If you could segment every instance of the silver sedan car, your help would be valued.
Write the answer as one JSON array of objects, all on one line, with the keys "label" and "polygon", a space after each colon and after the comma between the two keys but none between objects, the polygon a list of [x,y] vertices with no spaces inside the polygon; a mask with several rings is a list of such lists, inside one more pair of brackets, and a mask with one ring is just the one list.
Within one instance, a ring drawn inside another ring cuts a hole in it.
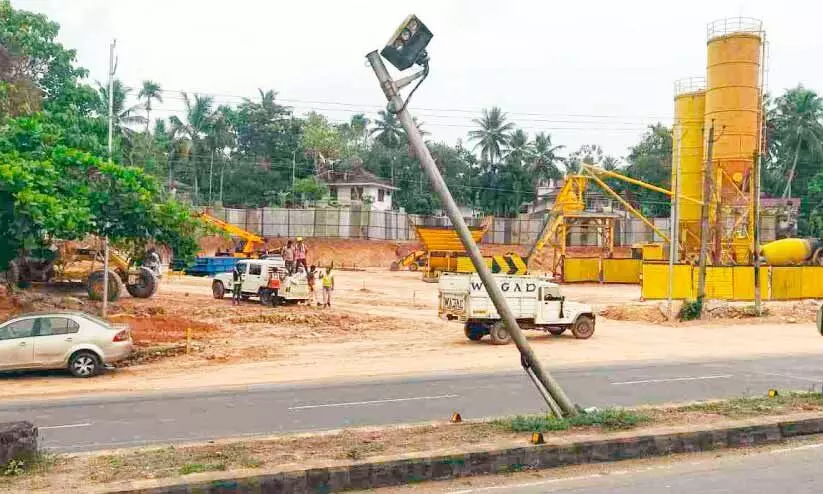
[{"label": "silver sedan car", "polygon": [[50,312],[20,315],[0,324],[0,371],[40,369],[68,369],[75,377],[91,377],[101,372],[105,365],[125,359],[132,353],[133,347],[131,335],[127,326],[113,325],[93,316],[78,312]]}]

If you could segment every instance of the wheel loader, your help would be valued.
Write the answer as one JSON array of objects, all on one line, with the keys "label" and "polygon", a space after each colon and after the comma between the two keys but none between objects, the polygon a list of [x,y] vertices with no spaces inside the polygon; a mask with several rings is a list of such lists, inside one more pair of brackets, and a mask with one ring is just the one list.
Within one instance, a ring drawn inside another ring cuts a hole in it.
[{"label": "wheel loader", "polygon": [[[90,299],[102,300],[104,277],[104,254],[102,249],[78,247],[72,243],[64,242],[49,247],[30,250],[26,256],[21,256],[11,261],[6,278],[12,284],[26,284],[34,282],[45,282],[49,283],[72,282],[86,284]],[[108,299],[113,302],[120,297],[123,285],[130,295],[137,298],[151,298],[159,287],[158,274],[147,266],[133,267],[130,259],[120,251],[109,248],[109,278]]]}]

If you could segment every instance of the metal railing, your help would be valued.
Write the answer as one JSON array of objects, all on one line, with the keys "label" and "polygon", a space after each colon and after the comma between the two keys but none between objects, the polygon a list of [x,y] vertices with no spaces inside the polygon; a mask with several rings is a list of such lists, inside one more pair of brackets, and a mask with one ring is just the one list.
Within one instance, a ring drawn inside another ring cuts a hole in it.
[{"label": "metal railing", "polygon": [[707,26],[707,39],[710,40],[715,38],[738,33],[744,33],[762,35],[763,31],[762,20],[750,17],[731,17],[710,22]]}]

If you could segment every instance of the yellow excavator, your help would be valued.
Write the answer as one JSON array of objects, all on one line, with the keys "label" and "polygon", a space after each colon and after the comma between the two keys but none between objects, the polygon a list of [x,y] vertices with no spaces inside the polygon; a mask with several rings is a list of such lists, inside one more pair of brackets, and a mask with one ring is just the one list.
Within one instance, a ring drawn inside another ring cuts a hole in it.
[{"label": "yellow excavator", "polygon": [[407,269],[410,271],[417,271],[421,268],[424,268],[428,262],[428,252],[425,250],[416,250],[409,253],[397,260],[392,262],[390,268],[393,271],[397,271]]},{"label": "yellow excavator", "polygon": [[255,234],[217,218],[207,213],[203,212],[198,215],[200,219],[210,224],[227,233],[233,237],[238,237],[240,241],[231,256],[239,258],[252,258],[259,257],[261,251],[265,245],[265,240],[261,237]]},{"label": "yellow excavator", "polygon": [[[58,242],[50,246],[31,250],[24,255],[11,261],[7,275],[8,281],[12,284],[27,284],[35,282],[56,283],[64,282],[86,284],[89,297],[96,300],[102,299],[104,279],[104,253],[101,247],[79,247],[76,242]],[[110,247],[109,252],[109,280],[108,299],[113,302],[121,296],[123,284],[129,294],[137,298],[151,298],[159,288],[158,273],[147,266],[135,266],[131,259],[125,254]],[[91,243],[99,243],[99,239]]]}]

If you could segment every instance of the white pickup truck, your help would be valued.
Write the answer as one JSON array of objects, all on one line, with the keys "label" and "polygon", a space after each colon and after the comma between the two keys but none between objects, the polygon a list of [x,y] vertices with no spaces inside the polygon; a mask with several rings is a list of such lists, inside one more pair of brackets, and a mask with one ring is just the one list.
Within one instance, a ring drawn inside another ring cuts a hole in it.
[{"label": "white pickup truck", "polygon": [[[265,305],[305,301],[311,299],[307,280],[305,275],[298,274],[287,276],[284,261],[280,257],[268,259],[245,259],[237,262],[237,266],[242,274],[242,282],[241,295],[244,300],[254,296],[259,297],[261,303]],[[216,274],[212,283],[213,297],[220,300],[226,295],[231,295],[233,279],[233,272]]]},{"label": "white pickup truck", "polygon": [[[522,328],[544,330],[558,336],[568,328],[577,339],[587,339],[593,335],[595,328],[595,314],[588,304],[567,301],[560,293],[559,286],[546,277],[495,275],[495,279]],[[493,344],[509,344],[511,337],[477,274],[443,273],[439,280],[439,316],[445,319],[463,322],[466,338],[476,342],[488,333]]]}]

